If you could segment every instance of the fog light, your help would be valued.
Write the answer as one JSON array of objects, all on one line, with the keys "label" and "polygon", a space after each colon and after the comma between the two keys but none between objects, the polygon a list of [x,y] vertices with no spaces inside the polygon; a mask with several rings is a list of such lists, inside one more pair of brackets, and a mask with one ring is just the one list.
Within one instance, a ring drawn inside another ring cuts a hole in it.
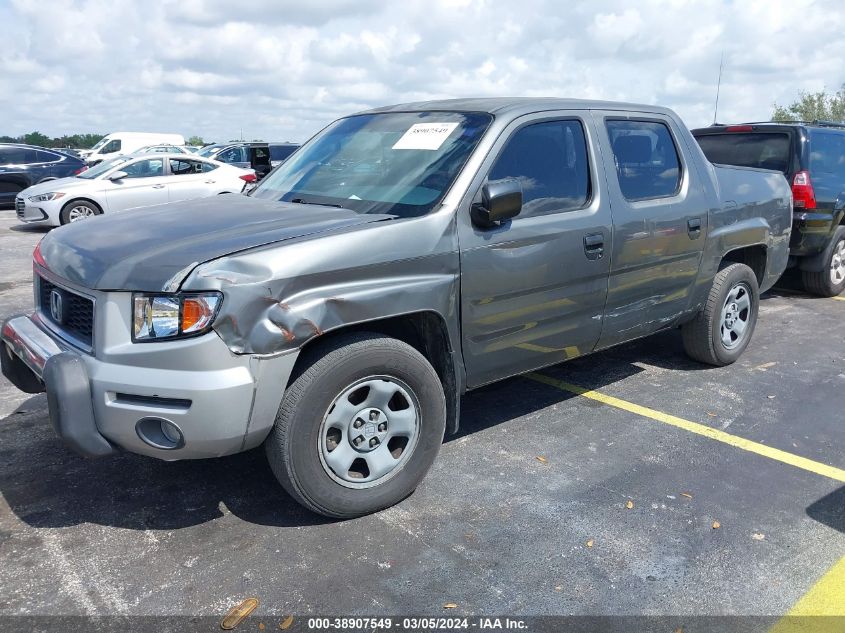
[{"label": "fog light", "polygon": [[177,427],[172,423],[167,420],[161,419],[161,431],[166,438],[175,445],[181,443],[182,437]]},{"label": "fog light", "polygon": [[147,417],[139,420],[136,424],[136,432],[140,439],[150,446],[158,449],[171,450],[180,448],[184,446],[184,437],[178,426],[169,420],[157,417]]}]

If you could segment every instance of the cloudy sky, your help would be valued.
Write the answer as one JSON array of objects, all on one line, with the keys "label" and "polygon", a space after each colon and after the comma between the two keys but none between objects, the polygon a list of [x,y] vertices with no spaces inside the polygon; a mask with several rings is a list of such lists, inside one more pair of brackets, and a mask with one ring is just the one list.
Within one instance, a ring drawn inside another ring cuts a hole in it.
[{"label": "cloudy sky", "polygon": [[0,48],[0,134],[16,135],[35,130],[51,135],[122,130],[176,132],[220,141],[238,137],[302,141],[336,117],[373,106],[424,99],[462,96],[527,95],[584,97],[661,104],[675,108],[691,127],[711,123],[720,55],[725,59],[719,115],[720,121],[767,120],[774,102],[789,104],[803,90],[837,89],[845,80],[845,4],[840,0],[570,0],[266,0],[260,3],[225,0],[0,0],[3,42]]}]

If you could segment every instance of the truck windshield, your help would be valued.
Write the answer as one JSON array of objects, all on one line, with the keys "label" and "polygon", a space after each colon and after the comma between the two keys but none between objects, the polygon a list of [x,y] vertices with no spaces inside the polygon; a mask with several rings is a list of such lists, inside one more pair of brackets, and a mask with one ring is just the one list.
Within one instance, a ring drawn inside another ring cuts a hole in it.
[{"label": "truck windshield", "polygon": [[260,183],[251,195],[258,198],[344,207],[360,213],[388,214],[400,217],[412,217],[427,214],[441,201],[492,120],[487,113],[433,112],[397,112],[353,116],[336,121],[310,141]]},{"label": "truck windshield", "polygon": [[785,172],[789,169],[790,149],[790,136],[785,133],[771,133],[753,132],[747,133],[706,134],[696,137],[705,155],[711,163],[719,164],[760,168]]}]

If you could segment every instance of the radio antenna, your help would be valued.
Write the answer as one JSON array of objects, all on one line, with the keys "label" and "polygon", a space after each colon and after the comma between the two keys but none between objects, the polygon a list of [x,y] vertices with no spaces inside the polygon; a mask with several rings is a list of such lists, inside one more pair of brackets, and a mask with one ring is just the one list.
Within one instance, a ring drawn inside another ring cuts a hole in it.
[{"label": "radio antenna", "polygon": [[724,49],[721,55],[720,62],[715,103],[714,112],[713,123],[714,125],[717,121],[718,106],[719,102],[720,88],[723,68],[724,54]]}]

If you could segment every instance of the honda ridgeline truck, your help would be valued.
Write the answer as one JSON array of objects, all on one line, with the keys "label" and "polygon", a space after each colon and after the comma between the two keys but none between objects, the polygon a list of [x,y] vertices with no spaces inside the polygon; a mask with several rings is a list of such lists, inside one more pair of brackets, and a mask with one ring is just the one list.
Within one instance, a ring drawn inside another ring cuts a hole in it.
[{"label": "honda ridgeline truck", "polygon": [[772,286],[787,265],[793,195],[781,172],[712,166],[675,113],[658,107],[563,99],[465,99],[386,107],[343,118],[325,128],[246,196],[228,195],[103,216],[57,229],[45,236],[34,252],[35,310],[4,322],[0,355],[4,375],[25,392],[47,391],[51,422],[60,438],[84,455],[101,456],[124,450],[169,460],[221,456],[264,446],[273,470],[288,493],[313,511],[335,517],[353,517],[388,507],[411,494],[431,465],[446,433],[458,431],[460,396],[470,389],[680,325],[687,353],[706,364],[725,365],[736,360],[749,343],[757,318],[760,292]]}]

